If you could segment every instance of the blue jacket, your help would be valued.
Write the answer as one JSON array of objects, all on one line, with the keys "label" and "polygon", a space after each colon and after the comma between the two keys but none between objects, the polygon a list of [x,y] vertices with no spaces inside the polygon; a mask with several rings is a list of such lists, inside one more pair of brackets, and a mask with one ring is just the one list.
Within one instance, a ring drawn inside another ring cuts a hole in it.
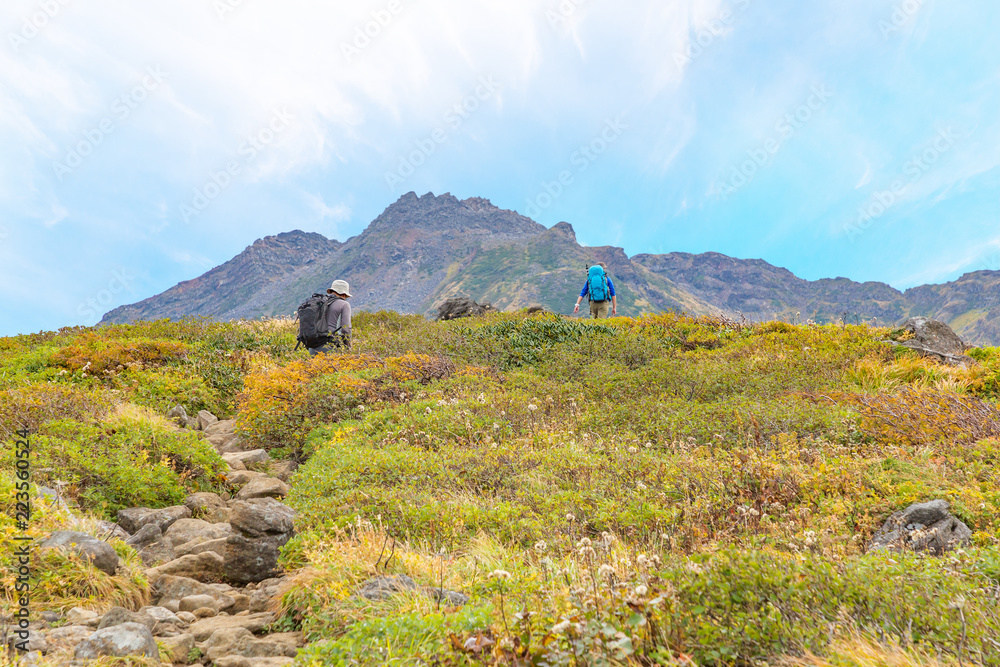
[{"label": "blue jacket", "polygon": [[[609,296],[614,297],[616,296],[614,284],[610,276],[607,276],[607,280],[609,289]],[[588,296],[589,292],[589,279],[585,284],[583,289],[580,294],[581,298]]]}]

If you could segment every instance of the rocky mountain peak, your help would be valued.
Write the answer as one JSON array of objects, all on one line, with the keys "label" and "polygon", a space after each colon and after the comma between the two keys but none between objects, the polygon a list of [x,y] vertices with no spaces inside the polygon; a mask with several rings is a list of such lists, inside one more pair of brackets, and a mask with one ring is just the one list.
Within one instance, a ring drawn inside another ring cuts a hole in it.
[{"label": "rocky mountain peak", "polygon": [[557,234],[564,235],[575,242],[576,240],[575,230],[570,223],[563,221],[553,226],[550,231]]},{"label": "rocky mountain peak", "polygon": [[453,233],[464,236],[470,235],[479,236],[485,234],[518,237],[534,235],[544,230],[543,226],[513,211],[501,209],[485,198],[477,197],[460,200],[450,193],[435,195],[430,193],[420,196],[411,191],[402,196],[379,216],[365,232],[390,232],[397,233],[407,229],[424,231]]}]

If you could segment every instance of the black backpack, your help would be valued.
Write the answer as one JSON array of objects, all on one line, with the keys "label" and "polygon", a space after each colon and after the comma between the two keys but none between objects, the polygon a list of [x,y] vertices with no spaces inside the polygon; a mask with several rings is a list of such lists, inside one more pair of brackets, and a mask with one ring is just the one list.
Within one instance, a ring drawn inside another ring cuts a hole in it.
[{"label": "black backpack", "polygon": [[297,318],[299,322],[299,333],[297,339],[296,351],[300,345],[313,349],[322,347],[333,340],[333,335],[328,331],[327,312],[330,305],[337,297],[324,294],[316,293],[297,308]]}]

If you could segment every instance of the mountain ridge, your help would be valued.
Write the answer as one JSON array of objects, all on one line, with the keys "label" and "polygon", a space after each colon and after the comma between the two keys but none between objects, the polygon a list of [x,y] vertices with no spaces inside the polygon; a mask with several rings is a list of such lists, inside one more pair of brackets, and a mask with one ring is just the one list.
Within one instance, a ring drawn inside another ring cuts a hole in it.
[{"label": "mountain ridge", "polygon": [[920,286],[901,291],[877,281],[861,283],[842,277],[808,281],[762,259],[739,259],[715,252],[627,255],[621,247],[579,245],[572,224],[560,221],[550,229],[514,211],[499,208],[481,196],[461,200],[449,193],[419,195],[410,191],[384,210],[363,232],[342,242],[298,229],[257,240],[239,255],[204,274],[137,303],[116,308],[105,315],[102,324],[135,320],[200,316],[223,320],[290,314],[307,295],[325,288],[333,278],[343,277],[351,283],[355,308],[365,310],[387,309],[431,315],[445,298],[461,294],[493,302],[500,310],[537,306],[568,315],[583,283],[584,267],[603,260],[616,281],[620,313],[634,315],[666,309],[691,313],[742,315],[752,319],[795,319],[821,322],[873,320],[885,326],[913,314],[943,319],[974,344],[1000,344],[1000,271],[976,271],[948,283]]}]

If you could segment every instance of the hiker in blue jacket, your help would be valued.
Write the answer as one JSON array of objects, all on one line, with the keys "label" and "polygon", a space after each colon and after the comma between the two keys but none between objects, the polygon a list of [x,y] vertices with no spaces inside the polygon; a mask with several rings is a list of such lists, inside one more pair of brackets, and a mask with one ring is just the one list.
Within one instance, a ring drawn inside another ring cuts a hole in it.
[{"label": "hiker in blue jacket", "polygon": [[589,267],[587,281],[576,302],[573,313],[579,313],[580,303],[584,297],[589,297],[591,314],[594,319],[609,318],[609,302],[610,304],[611,315],[617,315],[617,304],[614,283],[607,274],[604,262]]}]

